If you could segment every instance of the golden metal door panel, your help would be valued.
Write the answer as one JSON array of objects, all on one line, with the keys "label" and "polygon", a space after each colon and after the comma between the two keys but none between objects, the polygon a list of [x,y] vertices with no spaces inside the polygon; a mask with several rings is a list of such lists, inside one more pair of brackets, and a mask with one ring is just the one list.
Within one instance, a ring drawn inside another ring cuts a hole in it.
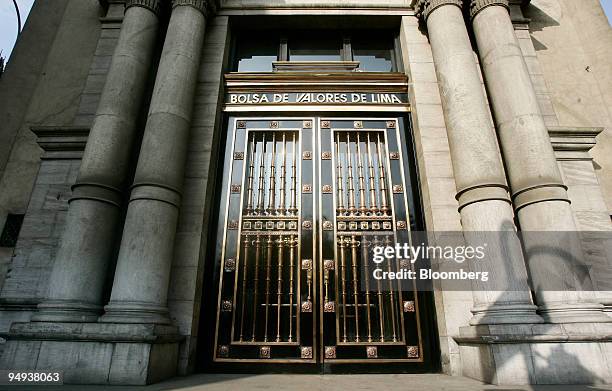
[{"label": "golden metal door panel", "polygon": [[[322,306],[320,310],[321,348],[325,362],[333,363],[422,361],[422,353],[417,296],[413,286],[389,281],[378,281],[373,287],[365,276],[370,273],[369,256],[370,246],[391,246],[398,242],[409,242],[410,222],[404,160],[407,153],[403,122],[397,118],[384,119],[360,118],[320,118],[319,144],[321,148],[320,179],[322,187],[320,202],[320,254],[322,265],[320,272]],[[388,271],[398,271],[401,265],[392,266],[389,262]]]},{"label": "golden metal door panel", "polygon": [[368,252],[371,247],[409,241],[409,233],[414,224],[409,207],[411,200],[405,176],[407,149],[405,125],[402,118],[230,118],[227,138],[218,249],[219,278],[218,305],[216,316],[214,362],[330,363],[422,362],[423,358],[417,295],[413,286],[371,284],[364,276],[369,273]]},{"label": "golden metal door panel", "polygon": [[224,179],[225,217],[221,254],[220,278],[215,345],[215,361],[316,362],[315,326],[316,313],[313,309],[315,300],[314,227],[313,213],[315,201],[312,189],[314,163],[309,154],[313,147],[314,119],[268,119],[257,118],[253,119],[232,119],[228,136],[231,153],[227,154],[226,162],[229,166],[229,175]]}]

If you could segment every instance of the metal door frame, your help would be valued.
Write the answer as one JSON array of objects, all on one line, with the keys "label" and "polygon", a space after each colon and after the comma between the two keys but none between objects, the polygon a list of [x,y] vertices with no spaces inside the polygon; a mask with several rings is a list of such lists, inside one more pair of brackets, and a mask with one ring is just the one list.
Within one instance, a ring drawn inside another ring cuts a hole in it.
[{"label": "metal door frame", "polygon": [[[272,121],[293,120],[304,120],[309,119],[313,121],[312,132],[313,138],[317,139],[318,143],[312,143],[317,147],[312,149],[314,156],[320,156],[320,151],[321,145],[319,140],[321,136],[320,122],[322,118],[328,119],[349,120],[374,120],[378,121],[389,120],[395,120],[404,124],[403,133],[399,134],[400,132],[399,125],[397,131],[399,136],[403,142],[409,141],[412,145],[410,118],[404,117],[398,113],[398,116],[389,116],[388,113],[383,117],[373,116],[355,118],[351,117],[338,117],[331,115],[325,115],[333,113],[322,112],[317,114],[290,116],[253,116],[237,117],[241,114],[235,113],[229,120],[226,126],[227,131],[232,131],[231,125],[234,120],[234,126],[233,131],[235,132],[236,121],[241,120],[268,120]],[[305,359],[289,360],[260,359],[252,360],[236,360],[237,362],[246,363],[253,362],[262,363],[261,367],[265,367],[264,363],[285,363],[290,364],[301,363],[318,364],[316,365],[329,364],[355,364],[360,362],[356,360],[324,359],[324,352],[323,339],[316,333],[313,336],[312,360],[303,360]],[[313,262],[313,307],[321,310],[320,317],[317,318],[317,311],[313,310],[313,326],[316,327],[318,322],[320,329],[320,333],[324,333],[322,320],[323,310],[323,303],[318,302],[317,294],[322,286],[322,274],[323,266],[316,270],[316,264],[322,264],[322,259],[317,262]],[[423,338],[421,330],[421,324],[423,320],[417,319],[418,332],[420,336],[418,350],[420,356],[416,358],[396,360],[392,359],[369,359],[361,361],[370,363],[377,362],[382,363],[405,362],[422,363],[425,361],[430,361],[435,362],[436,360],[428,360],[432,358],[424,357],[426,351],[423,350]],[[312,160],[318,163],[312,166],[317,172],[313,177],[312,190],[313,196],[313,211],[319,209],[318,204],[322,194],[320,188],[320,175],[321,165],[317,158]],[[319,232],[313,239],[313,246],[319,247],[320,243],[322,226],[319,224],[320,216],[316,216],[312,221],[312,226],[313,232]],[[405,181],[407,180],[404,171],[404,159],[410,162],[410,153],[414,151],[407,150],[408,155],[400,151],[401,166],[402,168],[402,176],[404,183],[404,189],[406,189]],[[233,146],[226,145],[225,160],[233,149]],[[312,251],[317,255],[313,259],[320,258],[320,247]],[[215,334],[213,352],[217,352],[217,335]],[[427,326],[431,326],[435,329],[435,324],[432,320]],[[235,141],[235,133],[232,136],[232,145]],[[437,342],[436,338],[428,338],[430,341]],[[243,168],[243,178],[246,168],[246,164]],[[406,194],[406,204],[410,195]],[[214,276],[215,280],[219,281],[219,276]],[[416,159],[414,158],[412,164],[416,164]],[[426,349],[432,352],[437,349]],[[215,360],[223,363],[226,360]],[[419,316],[419,311],[417,310],[415,315]],[[347,367],[340,365],[336,365],[336,367]],[[227,219],[227,212],[223,218]],[[219,331],[215,326],[215,333]],[[300,141],[300,147],[304,144]],[[227,166],[223,166],[225,171]],[[217,305],[221,305],[220,300]],[[241,210],[242,208],[242,199],[241,201]],[[220,310],[218,306],[217,312]],[[431,330],[434,334],[435,330]],[[430,332],[425,333],[430,335]],[[403,369],[398,370],[403,372]],[[301,261],[300,257],[297,258]],[[417,193],[417,199],[419,198]]]}]

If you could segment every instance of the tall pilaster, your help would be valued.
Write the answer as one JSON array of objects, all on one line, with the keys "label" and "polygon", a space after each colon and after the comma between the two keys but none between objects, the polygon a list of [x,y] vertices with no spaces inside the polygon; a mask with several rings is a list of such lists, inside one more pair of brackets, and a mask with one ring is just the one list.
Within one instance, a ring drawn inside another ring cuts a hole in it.
[{"label": "tall pilaster", "polygon": [[509,14],[507,0],[470,0],[470,15],[485,79],[495,116],[503,156],[509,179],[513,203],[521,228],[525,233],[525,251],[540,313],[548,322],[556,323],[573,322],[610,322],[610,318],[604,315],[592,292],[587,292],[589,281],[585,281],[582,266],[583,256],[565,185],[563,183],[546,127],[539,108],[535,92]]},{"label": "tall pilaster", "polygon": [[110,302],[105,308],[106,314],[100,318],[100,322],[125,323],[149,323],[168,324],[167,297],[174,244],[182,190],[190,122],[205,29],[205,16],[208,4],[207,0],[173,0],[173,8],[155,85],[126,219]]},{"label": "tall pilaster", "polygon": [[78,177],[69,204],[65,231],[62,237],[50,279],[48,298],[39,305],[39,312],[33,317],[33,321],[76,322],[97,320],[102,308],[102,295],[108,267],[113,254],[120,214],[124,186],[128,179],[130,158],[136,134],[136,122],[141,110],[147,79],[152,63],[155,44],[159,28],[158,16],[161,0],[128,0],[119,38],[86,147]]},{"label": "tall pilaster", "polygon": [[473,294],[475,305],[471,324],[530,323],[539,323],[543,321],[536,313],[536,306],[532,303],[521,245],[515,230],[512,207],[499,150],[462,11],[463,0],[419,0],[420,15],[426,22],[441,94],[447,129],[463,229],[466,240],[476,246],[483,244],[486,231],[487,255],[480,263],[483,270],[488,271],[492,278],[488,281],[475,284]]}]

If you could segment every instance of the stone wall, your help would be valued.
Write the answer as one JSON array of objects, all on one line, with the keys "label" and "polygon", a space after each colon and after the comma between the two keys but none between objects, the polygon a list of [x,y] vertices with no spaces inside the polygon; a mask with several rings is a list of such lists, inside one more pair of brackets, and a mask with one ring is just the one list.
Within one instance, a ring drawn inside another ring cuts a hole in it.
[{"label": "stone wall", "polygon": [[204,44],[196,92],[185,175],[185,184],[176,237],[174,261],[172,267],[168,303],[172,319],[179,327],[180,335],[187,337],[180,347],[178,373],[188,373],[194,370],[202,296],[208,292],[203,292],[204,265],[207,260],[207,240],[210,227],[215,227],[216,223],[209,220],[215,188],[209,184],[214,184],[217,169],[216,148],[222,121],[221,102],[223,75],[229,51],[228,17],[219,16],[209,20],[204,39]]},{"label": "stone wall", "polygon": [[[2,125],[0,133],[0,179],[2,177],[11,152],[14,139],[20,128],[41,75],[49,52],[65,11],[68,0],[60,0],[52,2],[36,2],[28,17],[23,30],[13,50],[0,83],[0,100],[3,104],[0,108],[0,118],[2,118]],[[5,216],[3,212],[0,216],[0,222],[4,223]],[[0,204],[0,208],[8,206]]]},{"label": "stone wall", "polygon": [[[427,231],[461,231],[462,227],[458,210],[458,204],[455,198],[456,188],[444,116],[431,49],[427,36],[419,27],[418,17],[406,16],[402,18],[400,37],[404,67],[409,77],[411,103],[413,108],[414,134],[418,172]],[[458,334],[459,328],[468,324],[473,304],[472,292],[443,291],[438,288],[435,294],[435,305],[443,371],[448,374],[457,375],[461,374],[461,360],[458,347],[452,336]]]},{"label": "stone wall", "polygon": [[601,7],[599,0],[532,0],[530,5],[525,8],[525,16],[531,19],[530,31],[536,54],[541,66],[543,76],[552,98],[552,106],[561,126],[604,127],[605,129],[598,137],[598,142],[592,152],[598,181],[603,188],[604,198],[607,204],[608,214],[612,214],[612,75],[609,68],[612,61],[612,29]]},{"label": "stone wall", "polygon": [[[4,138],[15,130],[14,139],[6,167],[0,179],[0,226],[3,226],[7,213],[26,213],[40,164],[41,149],[36,143],[36,137],[30,130],[30,126],[51,125],[71,125],[79,107],[79,103],[99,34],[101,6],[97,0],[60,0],[51,2],[37,1],[23,34],[23,50],[20,41],[0,86],[0,101],[12,103],[0,108],[2,142],[0,149],[12,143],[8,141],[4,144]],[[28,90],[34,82],[36,86],[32,95],[27,102],[27,112],[16,124],[18,131],[12,128],[15,119],[4,112],[5,108],[17,116],[22,109],[19,95]],[[49,54],[45,59],[43,68],[32,68],[47,49]],[[9,263],[11,254],[5,254],[4,259],[0,259],[0,264]],[[31,65],[13,69],[13,60],[16,68],[19,64],[31,61]],[[0,280],[4,279],[6,267],[0,267]],[[35,82],[34,72],[39,76]],[[33,34],[35,38],[27,38]]]},{"label": "stone wall", "polygon": [[[17,41],[0,82],[0,117],[2,121],[0,128],[0,230],[4,225],[8,213],[24,214],[27,201],[19,197],[20,189],[27,192],[32,184],[27,181],[15,181],[15,175],[12,176],[12,183],[3,180],[4,175],[14,142],[21,129],[33,95],[36,89],[50,49],[66,8],[67,0],[61,0],[54,2],[37,2],[33,7],[18,41]],[[1,289],[13,252],[13,248],[2,248],[0,250],[0,287]],[[9,172],[21,172],[17,166],[9,165]]]}]

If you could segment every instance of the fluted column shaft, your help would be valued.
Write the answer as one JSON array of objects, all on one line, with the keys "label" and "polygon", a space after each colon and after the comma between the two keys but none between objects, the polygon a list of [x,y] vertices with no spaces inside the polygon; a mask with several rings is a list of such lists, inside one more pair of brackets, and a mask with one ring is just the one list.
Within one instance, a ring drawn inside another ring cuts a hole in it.
[{"label": "fluted column shaft", "polygon": [[167,301],[170,273],[183,181],[192,108],[204,37],[206,2],[202,0],[175,0],[156,80],[126,218],[110,301],[105,308],[106,314],[99,319],[104,322],[129,323],[169,323]]},{"label": "fluted column shaft", "polygon": [[130,158],[136,133],[136,122],[141,110],[147,80],[153,58],[154,48],[159,28],[158,16],[159,0],[140,0],[127,2],[121,31],[85,150],[78,177],[69,204],[65,230],[61,239],[49,283],[49,292],[45,301],[39,305],[39,311],[31,320],[66,322],[96,321],[102,309],[102,297],[108,266],[113,256],[125,183],[128,179]]},{"label": "fluted column shaft", "polygon": [[543,321],[536,313],[536,306],[532,303],[522,251],[513,222],[513,212],[500,154],[465,22],[462,11],[462,0],[420,0],[421,15],[426,21],[440,90],[446,123],[464,235],[469,244],[480,247],[486,241],[488,245],[486,257],[478,262],[480,268],[491,275],[489,282],[476,282],[473,292],[475,305],[471,324],[530,323],[538,323]]},{"label": "fluted column shaft", "polygon": [[[611,321],[602,311],[602,306],[596,303],[592,292],[586,292],[580,264],[584,260],[568,196],[554,154],[546,126],[540,111],[534,88],[509,15],[507,0],[471,0],[470,12],[481,63],[495,116],[501,146],[510,184],[513,202],[525,240],[525,251],[540,313],[546,321],[555,323]],[[551,286],[557,286],[559,290],[549,290]]]}]

